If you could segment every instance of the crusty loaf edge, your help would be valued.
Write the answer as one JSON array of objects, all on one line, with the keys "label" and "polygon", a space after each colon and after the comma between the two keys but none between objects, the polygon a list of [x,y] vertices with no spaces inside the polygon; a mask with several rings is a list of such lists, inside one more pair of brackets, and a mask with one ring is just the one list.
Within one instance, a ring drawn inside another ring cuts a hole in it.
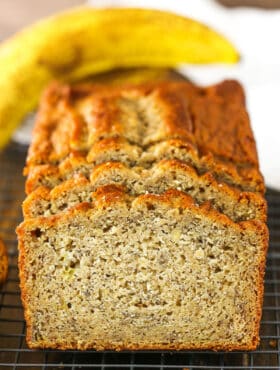
[{"label": "crusty loaf edge", "polygon": [[[51,189],[45,186],[40,186],[27,196],[22,205],[24,217],[25,219],[35,217],[32,212],[32,208],[35,202],[46,201],[53,202],[64,194],[63,193],[71,192],[77,186],[87,186],[91,185],[96,188],[98,187],[98,177],[103,173],[105,173],[111,170],[126,170],[133,174],[133,169],[131,169],[120,162],[106,162],[99,165],[95,166],[90,175],[88,181],[84,175],[75,175],[69,179],[62,182],[58,185]],[[207,172],[202,175],[199,175],[196,170],[180,160],[162,160],[153,166],[153,168],[145,171],[151,171],[150,176],[152,176],[154,169],[162,169],[166,171],[176,170],[183,171],[186,175],[194,177],[195,180],[201,180],[209,182],[215,191],[219,191],[227,196],[231,197],[236,202],[250,202],[255,203],[256,207],[257,217],[254,217],[266,223],[267,218],[267,205],[263,196],[258,193],[241,191],[221,181],[217,181],[211,173],[212,172]],[[112,182],[112,184],[116,184],[116,182]],[[97,186],[95,183],[97,180]]]},{"label": "crusty loaf edge", "polygon": [[[57,160],[61,163],[65,157],[49,158],[51,147],[50,133],[54,130],[51,116],[57,109],[56,105],[60,102],[67,114],[73,114],[72,101],[79,97],[93,96],[95,98],[113,98],[122,92],[124,96],[128,93],[137,96],[145,96],[155,91],[157,101],[167,116],[164,123],[169,133],[164,140],[177,141],[182,138],[182,142],[189,143],[196,139],[189,139],[190,132],[185,132],[183,136],[180,130],[183,128],[181,111],[174,103],[173,94],[182,95],[195,94],[199,96],[208,95],[210,100],[215,97],[215,102],[225,98],[229,103],[228,107],[235,108],[230,116],[243,117],[246,123],[242,131],[236,130],[236,138],[244,136],[243,148],[244,154],[239,153],[238,158],[244,157],[245,162],[241,161],[241,167],[239,168],[234,148],[224,153],[220,152],[217,143],[212,147],[208,147],[212,140],[217,136],[222,143],[224,133],[219,129],[212,138],[207,137],[202,140],[199,149],[203,155],[206,164],[212,167],[217,165],[230,173],[237,182],[241,179],[255,186],[255,190],[263,194],[265,190],[263,178],[258,168],[258,160],[255,141],[252,132],[248,115],[245,108],[245,95],[242,87],[236,80],[226,80],[220,83],[207,87],[199,87],[187,82],[168,82],[133,85],[122,88],[110,88],[99,85],[64,86],[59,83],[54,83],[47,88],[42,98],[36,124],[33,133],[33,141],[30,147],[24,174],[28,175],[36,166],[45,166],[46,172],[55,171],[51,164],[57,164]],[[105,140],[116,139],[114,135],[105,132],[91,147],[100,152],[98,143],[102,142],[101,137]],[[33,191],[34,179],[29,179],[26,188],[27,192]],[[66,157],[80,149],[75,147],[66,153]],[[79,118],[75,116],[74,120],[79,128],[80,125]],[[74,135],[73,139],[75,143],[78,137]],[[203,127],[203,136],[207,133]],[[237,124],[229,122],[230,126]],[[103,145],[102,150],[107,150]],[[190,115],[186,110],[185,114]],[[42,173],[47,176],[47,172]],[[120,132],[115,134],[119,136]]]},{"label": "crusty loaf edge", "polygon": [[[264,287],[263,283],[265,270],[266,259],[269,237],[267,226],[262,222],[254,220],[235,223],[226,216],[213,209],[208,202],[200,206],[196,205],[191,197],[177,190],[172,189],[160,195],[150,194],[141,195],[133,199],[125,193],[125,189],[121,186],[108,185],[98,189],[95,193],[96,202],[92,203],[82,203],[68,210],[67,212],[49,217],[40,217],[36,219],[29,219],[21,223],[17,228],[17,232],[19,244],[19,268],[21,295],[24,308],[24,315],[27,326],[26,342],[30,348],[45,348],[67,350],[76,349],[80,350],[93,349],[101,351],[104,350],[147,350],[151,349],[156,350],[209,350],[218,351],[249,350],[255,350],[260,341],[259,332],[262,310]],[[262,243],[261,247],[262,251],[261,258],[259,262],[259,274],[256,289],[258,295],[257,306],[257,314],[255,320],[255,326],[253,332],[252,341],[246,345],[222,345],[213,342],[211,345],[197,345],[193,343],[183,344],[144,344],[123,343],[122,345],[110,343],[89,343],[82,345],[76,342],[64,344],[52,342],[42,341],[35,343],[31,340],[31,331],[30,316],[28,310],[28,294],[25,282],[25,245],[23,241],[23,236],[25,231],[25,227],[35,227],[45,222],[48,228],[63,220],[71,219],[76,213],[89,211],[93,209],[100,210],[110,207],[117,203],[134,206],[136,202],[137,205],[146,206],[152,203],[163,205],[173,208],[186,209],[192,209],[199,213],[203,216],[238,229],[247,229],[258,230],[262,237]]]},{"label": "crusty loaf edge", "polygon": [[3,241],[0,238],[0,284],[3,284],[6,280],[8,273],[8,256],[6,247]]}]

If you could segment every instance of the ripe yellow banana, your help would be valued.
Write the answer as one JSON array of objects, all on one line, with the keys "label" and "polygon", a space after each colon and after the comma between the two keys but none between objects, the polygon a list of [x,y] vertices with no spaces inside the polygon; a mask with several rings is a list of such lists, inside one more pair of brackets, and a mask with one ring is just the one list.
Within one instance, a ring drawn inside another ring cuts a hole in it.
[{"label": "ripe yellow banana", "polygon": [[50,80],[55,79],[66,81],[75,81],[91,75],[118,67],[151,66],[156,67],[168,67],[177,65],[181,63],[205,63],[218,62],[233,63],[238,60],[238,53],[229,41],[204,25],[195,21],[166,12],[143,9],[96,9],[84,7],[71,10],[41,21],[17,34],[12,38],[0,45],[0,148],[6,144],[14,130],[27,113],[35,108],[41,91]]}]

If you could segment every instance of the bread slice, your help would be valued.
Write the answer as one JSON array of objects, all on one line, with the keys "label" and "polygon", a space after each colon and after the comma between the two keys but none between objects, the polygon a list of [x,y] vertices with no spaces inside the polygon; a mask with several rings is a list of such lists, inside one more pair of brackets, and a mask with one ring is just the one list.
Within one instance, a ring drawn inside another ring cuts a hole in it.
[{"label": "bread slice", "polygon": [[29,194],[40,186],[44,186],[52,188],[76,174],[81,173],[89,178],[90,174],[95,166],[104,163],[111,161],[120,162],[130,167],[140,166],[148,169],[152,167],[158,162],[163,159],[177,159],[195,168],[200,175],[211,172],[216,180],[227,184],[240,190],[247,191],[254,191],[262,193],[263,185],[263,180],[257,168],[241,168],[237,171],[236,166],[229,162],[225,164],[217,159],[210,153],[201,157],[200,158],[197,151],[192,144],[178,139],[162,141],[146,149],[130,143],[122,137],[114,137],[116,138],[103,139],[94,144],[86,156],[82,153],[72,153],[57,165],[47,164],[31,166],[26,173],[28,176],[26,184],[26,193]]},{"label": "bread slice", "polygon": [[98,187],[110,184],[124,185],[130,194],[137,195],[148,193],[160,194],[171,188],[179,190],[191,195],[199,205],[208,200],[212,202],[212,206],[235,221],[244,221],[252,219],[258,219],[262,221],[266,221],[266,203],[264,199],[261,195],[250,192],[241,192],[223,183],[218,183],[210,172],[200,176],[193,168],[178,160],[162,160],[149,169],[145,169],[141,167],[130,168],[119,162],[107,162],[95,167],[88,181],[85,176],[80,174],[59,184],[51,190],[46,187],[39,187],[28,196],[23,204],[23,213],[25,218],[41,216],[47,216],[58,213],[81,202],[92,202],[92,194]]},{"label": "bread slice", "polygon": [[19,259],[21,286],[27,324],[27,340],[30,348],[89,349],[213,349],[217,350],[254,349],[259,341],[258,335],[263,293],[263,278],[268,235],[264,223],[257,221],[234,223],[227,217],[210,208],[208,204],[198,207],[190,197],[177,190],[170,190],[161,195],[147,194],[136,197],[128,196],[121,188],[112,185],[97,189],[91,203],[82,203],[66,212],[50,217],[40,217],[26,220],[18,228],[20,254]]}]

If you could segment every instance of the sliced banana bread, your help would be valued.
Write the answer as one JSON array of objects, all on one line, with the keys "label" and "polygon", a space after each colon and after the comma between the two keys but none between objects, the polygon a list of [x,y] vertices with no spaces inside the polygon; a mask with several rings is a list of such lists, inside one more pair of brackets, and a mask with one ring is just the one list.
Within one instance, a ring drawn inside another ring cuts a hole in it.
[{"label": "sliced banana bread", "polygon": [[169,189],[176,189],[191,195],[198,204],[208,201],[212,202],[213,207],[226,215],[235,221],[244,221],[252,219],[258,219],[266,222],[266,203],[264,199],[260,194],[249,192],[242,192],[229,186],[225,183],[218,183],[215,179],[212,174],[208,172],[203,175],[199,176],[193,168],[182,162],[177,160],[162,160],[149,169],[144,169],[140,167],[129,168],[122,163],[118,162],[107,162],[95,167],[91,175],[89,181],[85,176],[81,174],[76,175],[72,178],[63,182],[51,189],[43,186],[36,188],[26,199],[23,204],[23,211],[24,217],[29,217],[46,216],[58,213],[81,202],[92,202],[92,194],[98,187],[110,184],[115,184],[124,185],[130,194],[137,195],[148,193],[160,194]]},{"label": "sliced banana bread", "polygon": [[88,349],[212,349],[216,350],[253,349],[258,345],[263,291],[263,279],[268,238],[263,178],[260,173],[255,145],[246,110],[243,90],[237,82],[227,81],[207,88],[198,87],[188,82],[168,82],[116,88],[97,85],[65,86],[54,84],[48,89],[42,100],[25,168],[27,197],[23,205],[24,221],[18,228],[20,281],[27,325],[27,343],[33,348]]},{"label": "sliced banana bread", "polygon": [[[218,177],[245,190],[264,192],[263,179],[258,169],[258,162],[255,144],[244,102],[244,94],[240,85],[234,81],[226,81],[220,84],[207,88],[199,88],[188,82],[167,82],[154,85],[150,84],[144,86],[121,88],[101,88],[97,86],[71,88],[54,84],[47,91],[42,101],[33,135],[33,139],[29,152],[25,174],[31,176],[35,165],[60,165],[58,172],[63,176],[67,173],[71,177],[74,169],[80,173],[80,168],[94,165],[110,160],[125,161],[131,165],[149,163],[165,158],[185,160],[196,167],[199,172],[206,172],[210,170]],[[31,190],[37,185],[29,185]]]}]

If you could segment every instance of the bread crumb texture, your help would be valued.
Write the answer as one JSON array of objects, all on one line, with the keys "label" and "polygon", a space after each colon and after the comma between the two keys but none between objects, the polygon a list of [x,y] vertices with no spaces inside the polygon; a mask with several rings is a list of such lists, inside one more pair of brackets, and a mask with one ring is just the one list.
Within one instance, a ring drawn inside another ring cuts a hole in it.
[{"label": "bread crumb texture", "polygon": [[27,197],[23,204],[24,222],[18,227],[20,283],[27,325],[27,343],[32,348],[86,349],[175,349],[252,350],[258,345],[263,293],[263,282],[268,236],[266,224],[266,203],[263,197],[264,183],[259,170],[255,144],[245,107],[244,92],[236,81],[227,81],[204,89],[187,82],[170,82],[118,88],[99,85],[66,86],[55,83],[48,88],[42,99],[25,168]]}]

